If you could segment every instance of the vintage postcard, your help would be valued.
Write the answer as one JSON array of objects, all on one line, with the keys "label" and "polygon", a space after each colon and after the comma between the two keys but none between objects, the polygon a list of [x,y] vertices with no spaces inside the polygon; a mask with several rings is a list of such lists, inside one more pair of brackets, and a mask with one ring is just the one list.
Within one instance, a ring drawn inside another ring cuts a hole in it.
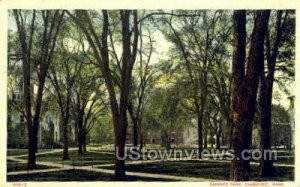
[{"label": "vintage postcard", "polygon": [[119,185],[130,186],[150,185],[231,186],[300,186],[299,175],[299,130],[298,124],[299,94],[299,50],[299,12],[300,4],[295,1],[170,1],[68,1],[33,1],[1,0],[0,5],[1,35],[0,39],[1,63],[1,120],[3,127],[1,131],[1,186],[62,186],[66,185],[79,186]]}]

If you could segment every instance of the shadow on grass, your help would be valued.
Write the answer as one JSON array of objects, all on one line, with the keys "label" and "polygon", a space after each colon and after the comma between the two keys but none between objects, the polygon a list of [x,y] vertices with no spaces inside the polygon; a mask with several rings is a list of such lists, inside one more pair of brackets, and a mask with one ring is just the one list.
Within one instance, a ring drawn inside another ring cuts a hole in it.
[{"label": "shadow on grass", "polygon": [[[115,155],[98,152],[100,153],[90,152],[86,152],[86,153],[82,155],[78,155],[77,150],[71,150],[70,149],[69,154],[70,159],[68,160],[62,160],[62,152],[50,153],[49,154],[37,155],[37,161],[48,162],[52,162],[62,164],[72,165],[79,166],[89,166],[101,164],[113,164],[114,162],[114,156]],[[27,157],[25,156],[23,157],[19,157],[22,159],[26,159]]]}]

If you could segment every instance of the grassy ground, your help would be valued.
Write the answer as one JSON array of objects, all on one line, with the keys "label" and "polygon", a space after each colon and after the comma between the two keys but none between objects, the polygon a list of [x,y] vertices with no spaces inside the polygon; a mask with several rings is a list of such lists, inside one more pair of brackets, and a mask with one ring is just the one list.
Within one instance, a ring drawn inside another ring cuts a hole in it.
[{"label": "grassy ground", "polygon": [[[163,161],[165,162],[148,163],[132,165],[127,165],[127,171],[132,171],[150,173],[161,174],[190,177],[198,177],[212,179],[229,180],[230,168],[230,163],[225,163],[205,161]],[[78,166],[89,166],[101,164],[114,164],[114,154],[107,154],[107,151],[102,151],[92,148],[93,152],[87,152],[86,154],[79,156],[76,150],[70,150],[69,152],[70,160],[62,162],[62,152],[54,153],[50,153],[46,155],[37,155],[37,161],[45,161]],[[93,172],[83,171],[64,171],[62,172],[58,172],[45,174],[41,174],[13,176],[8,177],[12,180],[21,180],[32,181],[36,180],[41,181],[59,180],[64,181],[80,180],[93,181],[108,181],[112,180],[110,175],[105,175]],[[294,169],[291,167],[277,167],[277,175],[278,177],[270,179],[262,178],[259,177],[259,166],[252,166],[250,180],[265,180],[288,181],[294,180]],[[26,164],[15,164],[15,162],[8,161],[7,166],[7,172],[14,171],[26,170]],[[294,164],[294,158],[278,158],[280,159],[274,163]],[[26,151],[21,149],[16,150],[9,150],[8,154],[13,155],[18,155],[26,153]],[[293,155],[293,152],[284,151],[286,152],[280,152],[280,155]],[[38,169],[45,169],[50,167],[42,166],[38,166]],[[134,178],[128,180],[145,180],[141,178],[136,179]],[[102,168],[113,169],[113,166],[109,167],[104,167]],[[26,159],[26,156],[20,158]],[[44,151],[43,149],[38,152]],[[62,179],[60,175],[63,175]],[[80,177],[77,180],[76,177]]]},{"label": "grassy ground", "polygon": [[14,156],[18,155],[27,154],[28,153],[28,149],[10,149],[8,150],[7,151],[7,155],[10,156]]},{"label": "grassy ground", "polygon": [[[113,181],[113,179],[112,175],[104,174],[99,173],[90,171],[74,170],[70,170],[68,171],[52,172],[46,173],[23,175],[7,176],[7,181]],[[156,179],[137,177],[132,177],[128,176],[128,181],[166,181],[162,179]]]},{"label": "grassy ground", "polygon": [[114,155],[104,153],[98,152],[100,153],[89,152],[85,153],[85,154],[80,156],[78,155],[76,150],[70,150],[69,153],[70,160],[68,160],[62,161],[62,152],[56,153],[52,153],[45,155],[38,155],[37,157],[37,161],[46,161],[51,162],[62,163],[70,165],[81,166],[85,165],[84,166],[88,165],[89,166],[97,164],[105,164],[114,163]]},{"label": "grassy ground", "polygon": [[[211,179],[229,180],[230,176],[230,163],[226,163],[202,161],[178,161],[174,162],[168,161],[163,162],[139,164],[135,165],[127,165],[126,167],[127,171],[132,171],[150,173],[160,174],[161,173],[170,175],[190,177],[199,177]],[[270,179],[261,179],[258,174],[259,170],[259,166],[251,166],[251,180],[268,180],[285,181],[289,181],[294,180],[294,169],[285,167],[285,168],[281,167],[277,167],[278,177]],[[112,169],[112,167],[101,167],[103,168]]]},{"label": "grassy ground", "polygon": [[[7,156],[14,156],[26,154],[28,153],[28,149],[8,149],[7,152]],[[50,149],[39,149],[38,152],[39,153],[50,151],[52,150]]]},{"label": "grassy ground", "polygon": [[[23,163],[14,162],[8,161],[7,164],[7,172],[20,171],[22,171],[27,170],[27,164]],[[37,165],[37,168],[35,169],[47,169],[56,168],[54,167],[45,166],[41,165]]]}]

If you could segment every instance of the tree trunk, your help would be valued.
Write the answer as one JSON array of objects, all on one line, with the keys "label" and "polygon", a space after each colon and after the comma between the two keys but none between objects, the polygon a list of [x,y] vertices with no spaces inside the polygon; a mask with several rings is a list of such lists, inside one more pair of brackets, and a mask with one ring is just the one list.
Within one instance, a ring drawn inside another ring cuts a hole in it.
[{"label": "tree trunk", "polygon": [[246,44],[246,11],[242,10],[240,11],[234,11],[233,16],[233,24],[234,28],[233,39],[233,62],[232,66],[233,84],[232,97],[233,111],[233,125],[234,127],[232,141],[232,145],[234,152],[234,159],[231,163],[231,180],[238,181],[245,180],[243,162],[240,158],[241,153],[244,147],[244,128],[245,124],[243,124],[243,117],[239,114],[245,114],[245,112],[241,113],[240,109],[246,110],[242,103],[244,99],[242,94],[244,94],[242,86],[244,81],[245,56],[246,52],[245,50]]},{"label": "tree trunk", "polygon": [[133,146],[136,147],[138,146],[138,124],[136,119],[134,119],[133,122]]},{"label": "tree trunk", "polygon": [[[274,67],[272,67],[270,72],[270,69],[268,73],[267,79],[266,80],[264,74],[261,75],[261,83],[259,103],[260,105],[260,113],[261,135],[261,149],[262,153],[271,149],[271,119],[272,95],[273,87],[274,71]],[[275,175],[275,168],[274,168],[272,160],[267,157],[262,157],[261,160],[261,177],[271,177]]]},{"label": "tree trunk", "polygon": [[203,123],[203,117],[202,115],[198,113],[197,118],[198,116],[197,124],[198,122],[198,124],[197,128],[198,127],[197,131],[198,129],[198,146],[199,158],[201,157],[201,153],[203,148],[203,126],[202,121]]},{"label": "tree trunk", "polygon": [[115,128],[115,155],[116,153],[115,162],[115,177],[114,175],[115,180],[120,181],[124,181],[127,179],[125,173],[125,162],[124,157],[126,156],[125,153],[126,132],[127,130],[127,123],[126,112],[125,115],[121,116],[120,117],[118,121],[117,128]]},{"label": "tree trunk", "polygon": [[135,149],[138,145],[138,113],[134,114],[133,107],[132,103],[129,102],[127,107],[130,115],[133,126],[132,131],[132,144],[134,148],[135,146]]},{"label": "tree trunk", "polygon": [[267,29],[270,12],[269,10],[257,11],[254,28],[252,35],[246,73],[245,72],[246,44],[246,11],[242,10],[236,10],[233,15],[234,24],[233,51],[233,63],[232,67],[233,81],[233,89],[232,93],[233,103],[233,123],[234,127],[233,136],[233,142],[234,158],[231,165],[231,179],[235,181],[241,181],[248,180],[249,175],[249,171],[247,167],[248,162],[242,154],[243,151],[250,148],[251,128],[252,122],[254,117],[258,84],[259,77],[263,67],[264,43],[265,34]]},{"label": "tree trunk", "polygon": [[204,132],[204,148],[207,149],[208,145],[208,136],[207,129],[205,129]]},{"label": "tree trunk", "polygon": [[83,154],[84,137],[84,133],[83,120],[83,114],[84,116],[83,110],[79,108],[78,110],[77,119],[78,133],[77,131],[78,137],[78,154],[81,155]]},{"label": "tree trunk", "polygon": [[[36,158],[37,142],[37,126],[34,126],[29,129],[28,144],[28,158],[27,169],[30,170],[35,169],[36,167]],[[36,122],[34,123],[38,123],[40,122]]]},{"label": "tree trunk", "polygon": [[79,135],[78,130],[79,132],[77,121],[75,123],[75,142],[78,142],[79,140],[79,136],[78,133]]},{"label": "tree trunk", "polygon": [[83,136],[82,136],[80,131],[79,130],[78,137],[78,155],[82,155],[83,153]]},{"label": "tree trunk", "polygon": [[[133,137],[132,141],[133,149],[132,151],[137,152],[138,150],[138,121],[135,117],[132,121],[133,123],[133,130],[132,128],[133,132],[133,136],[132,139]],[[137,155],[136,154],[132,154],[133,159],[134,158],[137,158]]]},{"label": "tree trunk", "polygon": [[233,136],[234,126],[231,120],[230,123],[230,128],[229,126],[230,130],[230,134],[229,143],[229,148],[232,149],[233,140],[232,142]]},{"label": "tree trunk", "polygon": [[68,135],[68,119],[64,119],[63,122],[63,145],[64,143],[63,148],[63,160],[67,160],[69,159],[68,148],[68,142],[69,144]]},{"label": "tree trunk", "polygon": [[139,139],[140,141],[139,147],[141,147],[138,149],[142,150],[144,147],[144,145],[143,136],[141,132],[139,137],[141,138]]},{"label": "tree trunk", "polygon": [[[276,34],[274,38],[274,43],[271,49],[270,42],[270,37],[268,32],[267,37],[266,47],[267,61],[267,75],[266,77],[264,71],[261,75],[261,81],[260,108],[261,114],[260,118],[261,130],[261,148],[262,152],[271,149],[271,123],[272,97],[274,77],[275,71],[276,61],[279,50],[283,30],[287,17],[287,13],[282,21],[283,11],[281,10],[277,11],[276,28]],[[271,177],[275,175],[275,169],[272,160],[268,158],[262,158],[261,161],[261,173],[260,173],[262,177]]]},{"label": "tree trunk", "polygon": [[214,147],[214,141],[211,139],[213,139],[212,135],[210,138],[210,140],[212,140],[210,143],[211,143],[211,149],[215,148]]},{"label": "tree trunk", "polygon": [[221,145],[220,139],[220,135],[218,132],[216,135],[216,149],[220,149],[220,143]]},{"label": "tree trunk", "polygon": [[86,153],[87,151],[87,134],[85,130],[83,138],[83,153]]},{"label": "tree trunk", "polygon": [[[245,127],[245,137],[244,135],[245,143],[245,149],[251,150],[249,149],[251,149],[252,141],[252,123],[247,123]],[[252,160],[248,159],[246,160],[244,160],[244,166],[246,173],[247,171],[247,176],[249,176],[250,168],[250,161]],[[244,154],[246,157],[250,157],[250,154],[247,152],[246,152]],[[251,116],[249,116],[250,120],[252,118],[253,120],[253,117]]]},{"label": "tree trunk", "polygon": [[[271,139],[270,134],[271,136],[271,124],[267,118],[269,117],[264,118],[266,119],[262,119],[263,123],[262,121],[263,126],[261,130],[261,145],[262,153],[265,153],[263,152],[271,149],[271,145],[270,143]],[[267,157],[266,158],[262,157],[261,162],[261,177],[271,177],[275,175],[275,169],[273,165],[273,161]],[[270,114],[266,114],[264,115],[268,115]]]}]

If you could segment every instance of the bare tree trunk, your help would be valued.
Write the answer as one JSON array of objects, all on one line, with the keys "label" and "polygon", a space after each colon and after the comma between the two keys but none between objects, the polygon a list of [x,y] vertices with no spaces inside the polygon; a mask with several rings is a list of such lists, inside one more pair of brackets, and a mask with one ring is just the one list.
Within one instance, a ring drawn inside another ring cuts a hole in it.
[{"label": "bare tree trunk", "polygon": [[[247,123],[245,127],[245,137],[244,135],[245,143],[245,149],[251,150],[249,149],[251,149],[252,141],[252,123]],[[247,170],[247,176],[249,176],[250,168],[250,159],[246,159],[248,160],[244,160],[244,166],[246,172]],[[245,152],[244,155],[246,157],[250,157],[250,154],[247,152]],[[249,118],[254,118],[250,116],[249,116]]]},{"label": "bare tree trunk", "polygon": [[38,132],[36,124],[36,125],[32,127],[29,131],[28,142],[28,158],[27,169],[30,170],[34,169],[36,166],[36,157],[37,141],[37,132]]},{"label": "bare tree trunk", "polygon": [[83,110],[79,108],[78,111],[77,116],[78,114],[77,118],[78,134],[78,154],[81,155],[83,154],[84,135],[83,118]]},{"label": "bare tree trunk", "polygon": [[138,118],[137,114],[135,115],[132,107],[133,107],[132,103],[128,103],[128,110],[131,118],[132,124],[133,122],[132,135],[132,143],[133,147],[137,148],[136,147],[138,146],[138,120],[137,116]]},{"label": "bare tree trunk", "polygon": [[[261,74],[260,100],[260,108],[261,114],[260,112],[261,136],[261,149],[263,153],[267,150],[271,149],[271,125],[272,97],[274,77],[275,71],[276,61],[279,50],[282,34],[285,24],[287,17],[287,11],[283,20],[283,10],[277,11],[276,28],[276,34],[274,38],[273,46],[271,48],[270,39],[270,34],[268,31],[266,43],[267,65],[267,76],[263,71]],[[261,177],[271,177],[275,175],[275,169],[272,160],[268,158],[261,158]]]},{"label": "bare tree trunk", "polygon": [[88,132],[84,131],[83,138],[83,153],[86,153],[87,151],[87,133]]},{"label": "bare tree trunk", "polygon": [[243,10],[239,11],[234,11],[233,16],[234,31],[233,40],[233,63],[232,67],[233,81],[233,88],[232,93],[233,103],[233,124],[234,128],[232,140],[232,144],[234,151],[234,159],[231,164],[231,180],[237,181],[241,181],[246,180],[245,173],[243,165],[243,161],[244,160],[240,159],[241,153],[244,148],[244,128],[245,124],[243,122],[243,116],[240,116],[240,113],[243,114],[240,110],[241,109],[245,110],[243,104],[242,106],[243,96],[244,92],[242,92],[242,87],[245,75],[244,74],[246,50],[246,11]]},{"label": "bare tree trunk", "polygon": [[139,148],[141,151],[144,147],[144,139],[143,141],[144,138],[142,134],[142,132],[140,132],[140,134],[139,138],[140,136],[139,140],[140,140]]},{"label": "bare tree trunk", "polygon": [[221,145],[220,136],[221,136],[220,133],[217,133],[216,136],[216,149],[220,149],[220,143]]},{"label": "bare tree trunk", "polygon": [[232,146],[233,142],[232,139],[233,141],[233,136],[234,126],[231,120],[230,123],[230,133],[229,146],[230,150],[231,149],[233,145]]},{"label": "bare tree trunk", "polygon": [[79,132],[77,121],[75,121],[74,125],[75,123],[74,127],[75,125],[75,142],[78,142],[79,141],[79,137],[78,133],[79,135],[78,130]]},{"label": "bare tree trunk", "polygon": [[270,12],[269,10],[261,11],[257,11],[257,14],[251,40],[249,55],[246,71],[245,73],[246,43],[246,11],[242,10],[235,11],[233,16],[234,24],[234,33],[233,56],[233,65],[232,69],[233,79],[233,89],[232,93],[233,103],[233,125],[234,123],[233,140],[234,157],[231,167],[231,179],[235,181],[241,181],[248,180],[249,176],[249,171],[247,167],[248,162],[242,154],[242,151],[250,148],[249,138],[251,138],[251,127],[254,116],[258,84],[259,77],[263,67],[264,43],[265,34],[267,29]]},{"label": "bare tree trunk", "polygon": [[[79,135],[78,142],[78,154],[81,155],[83,154],[83,136],[81,135]],[[80,134],[81,134],[81,132],[77,133]]]},{"label": "bare tree trunk", "polygon": [[[271,82],[267,82],[267,85],[263,80],[261,83],[260,105],[260,109],[261,109],[260,113],[261,133],[261,147],[262,153],[265,153],[263,152],[271,149],[271,109],[272,103],[271,105],[272,95],[272,90],[270,91],[265,88],[269,87],[269,89],[271,85],[268,84],[269,83],[273,84]],[[273,161],[267,158],[263,157],[262,156],[261,163],[261,176],[264,177],[271,177],[275,175],[275,169],[273,165]]]},{"label": "bare tree trunk", "polygon": [[[201,113],[198,113],[197,118],[198,118],[197,122],[198,124],[197,128],[198,132],[198,147],[199,157],[201,157],[201,153],[203,148],[203,123],[202,125],[203,121],[203,115],[200,114],[203,113],[201,111],[198,112],[201,112]],[[206,145],[207,147],[207,144]]]},{"label": "bare tree trunk", "polygon": [[69,141],[68,138],[68,119],[66,119],[66,116],[64,120],[63,118],[63,160],[67,160],[69,159],[68,148]]},{"label": "bare tree trunk", "polygon": [[[215,148],[214,147],[214,141],[209,142],[211,143],[211,149]],[[213,138],[211,135],[211,140]]]},{"label": "bare tree trunk", "polygon": [[204,132],[204,148],[207,149],[208,145],[208,136],[207,129],[205,129]]},{"label": "bare tree trunk", "polygon": [[134,120],[133,123],[133,146],[136,147],[138,146],[138,127],[137,120]]},{"label": "bare tree trunk", "polygon": [[[133,122],[133,138],[132,136],[133,140],[132,140],[133,142],[133,151],[136,152],[138,151],[138,123],[136,118]],[[132,157],[136,158],[137,156],[136,154],[132,154]]]},{"label": "bare tree trunk", "polygon": [[116,153],[115,153],[117,156],[115,160],[115,180],[122,181],[127,179],[125,173],[125,160],[123,159],[126,155],[125,154],[125,149],[126,133],[127,123],[126,114],[125,112],[125,116],[123,112],[123,116],[120,116],[119,121],[118,128],[116,128],[115,135],[115,149]]}]

